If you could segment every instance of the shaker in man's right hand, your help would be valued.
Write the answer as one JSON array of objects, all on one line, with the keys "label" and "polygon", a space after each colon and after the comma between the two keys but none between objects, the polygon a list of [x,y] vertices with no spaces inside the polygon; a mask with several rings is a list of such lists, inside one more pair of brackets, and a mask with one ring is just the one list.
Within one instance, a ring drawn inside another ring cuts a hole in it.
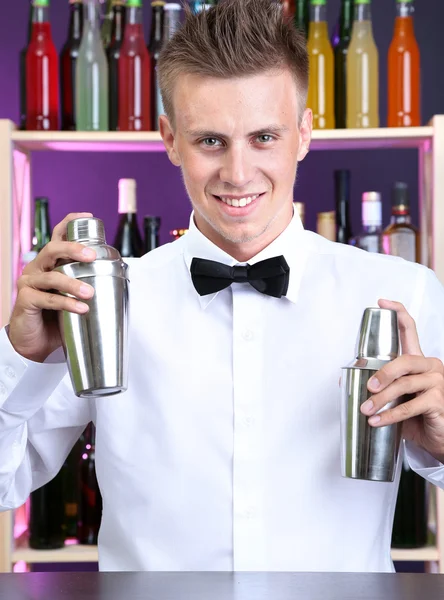
[{"label": "shaker in man's right hand", "polygon": [[[88,305],[80,300],[89,299],[94,295],[94,288],[78,280],[53,270],[59,260],[64,259],[85,262],[92,262],[96,256],[95,252],[80,243],[66,241],[67,222],[79,217],[92,217],[92,213],[71,213],[54,228],[51,240],[31,263],[27,265],[17,283],[17,297],[12,313],[9,326],[9,339],[16,352],[28,359],[41,363],[55,350],[62,345],[57,315],[57,311],[64,310],[78,314],[82,314],[88,311]],[[55,292],[61,292],[75,296],[69,297]]]}]

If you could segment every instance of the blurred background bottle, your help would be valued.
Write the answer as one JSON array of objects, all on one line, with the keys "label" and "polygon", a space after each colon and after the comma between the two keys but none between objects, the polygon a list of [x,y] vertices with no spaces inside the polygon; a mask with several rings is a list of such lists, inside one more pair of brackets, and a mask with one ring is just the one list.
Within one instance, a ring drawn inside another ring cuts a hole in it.
[{"label": "blurred background bottle", "polygon": [[382,203],[380,192],[371,191],[363,193],[362,198],[362,229],[359,235],[351,239],[350,243],[366,251],[378,253],[383,253],[382,232]]},{"label": "blurred background bottle", "polygon": [[83,33],[77,61],[76,74],[76,108],[77,130],[84,131],[107,131],[109,126],[108,113],[108,66],[100,31],[100,0],[84,0],[84,22]]},{"label": "blurred background bottle", "polygon": [[49,0],[33,0],[31,39],[26,54],[26,130],[57,130],[59,125],[59,89],[58,56],[52,37],[49,12]]},{"label": "blurred background bottle", "polygon": [[388,127],[420,126],[421,122],[420,97],[421,90],[420,71],[420,54],[418,44],[415,37],[413,16],[414,8],[413,0],[396,0],[397,14],[395,22],[394,31],[388,54]]},{"label": "blurred background bottle", "polygon": [[155,132],[159,130],[158,122],[160,114],[164,112],[157,74],[157,63],[164,40],[164,12],[165,2],[162,0],[156,0],[150,4],[152,8],[151,25],[151,29],[149,41],[149,49],[151,60],[151,113],[152,127]]},{"label": "blurred background bottle", "polygon": [[413,262],[419,262],[420,252],[419,234],[417,228],[411,223],[409,190],[407,184],[403,182],[397,182],[393,185],[391,198],[392,202],[392,211],[390,223],[383,233],[383,245],[385,253],[400,257]]},{"label": "blurred background bottle", "polygon": [[84,17],[83,10],[83,0],[70,0],[70,14],[68,36],[60,55],[60,73],[61,95],[61,129],[67,131],[72,131],[76,130],[76,120],[75,116],[76,102],[76,67],[83,31],[83,21]]},{"label": "blurred background bottle", "polygon": [[303,32],[307,40],[308,36],[310,13],[310,7],[309,0],[295,0],[294,11],[294,21],[295,25],[299,30]]},{"label": "blurred background bottle", "polygon": [[119,207],[118,211],[120,215],[117,232],[113,245],[120,253],[122,257],[140,257],[143,253],[143,243],[137,220],[137,204],[136,193],[137,187],[135,179],[119,179]]},{"label": "blurred background bottle", "polygon": [[119,61],[125,26],[125,6],[123,0],[112,0],[111,27],[111,35],[110,44],[107,51],[108,66],[109,72],[109,127],[110,131],[114,131],[118,130],[119,109],[118,108],[119,84]]},{"label": "blurred background bottle", "polygon": [[145,249],[144,247],[146,253],[156,248],[160,245],[159,238],[159,231],[161,223],[160,217],[152,216],[144,216]]},{"label": "blurred background bottle", "polygon": [[350,202],[350,170],[334,170],[335,194],[336,216],[336,241],[347,245],[352,237],[352,233],[349,210]]},{"label": "blurred background bottle", "polygon": [[79,517],[77,536],[79,543],[90,545],[96,545],[102,516],[102,499],[96,475],[95,462],[95,426],[91,422],[87,427],[82,438],[82,450],[80,462],[80,494]]},{"label": "blurred background bottle", "polygon": [[355,0],[352,34],[347,56],[347,128],[379,128],[379,63],[378,52],[373,35],[370,0]]},{"label": "blurred background bottle", "polygon": [[326,0],[311,0],[309,31],[307,46],[309,57],[309,83],[307,103],[307,107],[313,110],[313,129],[330,129],[335,127],[334,104],[334,57],[328,34],[328,30],[326,18]]},{"label": "blurred background bottle", "polygon": [[336,241],[336,215],[335,211],[328,211],[326,212],[321,212],[317,214],[317,233],[322,236],[331,241]]},{"label": "blurred background bottle", "polygon": [[304,203],[300,202],[293,202],[294,211],[299,217],[301,221],[302,225],[305,225],[305,207]]},{"label": "blurred background bottle", "polygon": [[32,35],[33,17],[33,12],[34,6],[31,1],[29,5],[28,20],[27,41],[25,46],[21,51],[19,55],[19,82],[20,86],[19,90],[20,94],[20,129],[26,129],[26,84],[26,56]]},{"label": "blurred background bottle", "polygon": [[341,6],[339,24],[338,41],[334,48],[334,55],[335,71],[334,75],[335,95],[334,104],[335,102],[335,124],[336,128],[346,128],[347,124],[347,55],[350,42],[353,23],[353,0],[341,0]]}]

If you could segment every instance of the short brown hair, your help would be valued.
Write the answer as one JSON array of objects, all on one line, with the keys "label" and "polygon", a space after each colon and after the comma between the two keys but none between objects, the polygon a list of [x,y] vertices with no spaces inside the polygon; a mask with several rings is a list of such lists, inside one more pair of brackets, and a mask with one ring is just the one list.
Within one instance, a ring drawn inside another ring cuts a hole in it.
[{"label": "short brown hair", "polygon": [[278,71],[286,67],[292,72],[300,95],[299,118],[301,119],[305,107],[308,85],[308,57],[305,37],[293,24],[290,19],[284,17],[281,3],[276,0],[220,0],[217,5],[194,15],[186,2],[184,2],[185,20],[180,28],[162,50],[158,62],[158,77],[164,108],[170,122],[174,127],[173,95],[174,85],[179,75],[186,73],[218,78],[233,78],[253,75],[266,71]]}]

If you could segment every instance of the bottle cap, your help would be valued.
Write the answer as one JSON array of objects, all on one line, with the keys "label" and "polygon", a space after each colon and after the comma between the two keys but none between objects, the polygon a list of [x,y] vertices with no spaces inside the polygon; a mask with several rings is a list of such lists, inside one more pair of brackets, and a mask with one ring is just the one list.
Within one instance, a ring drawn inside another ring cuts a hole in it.
[{"label": "bottle cap", "polygon": [[118,210],[119,214],[136,213],[137,211],[136,193],[137,185],[136,180],[132,179],[119,179],[119,206]]},{"label": "bottle cap", "polygon": [[310,4],[313,6],[325,6],[327,2],[327,0],[310,0]]},{"label": "bottle cap", "polygon": [[355,0],[355,5],[362,5],[371,4],[371,0]]},{"label": "bottle cap", "polygon": [[156,229],[160,227],[161,223],[161,219],[160,217],[148,215],[144,217],[144,224],[145,228]]},{"label": "bottle cap", "polygon": [[104,244],[106,243],[104,226],[103,221],[97,218],[78,218],[67,223],[67,241],[70,241],[82,243],[87,243],[96,242],[100,244]]},{"label": "bottle cap", "polygon": [[136,8],[142,8],[142,0],[127,0],[127,4],[126,2],[127,8],[135,7]]},{"label": "bottle cap", "polygon": [[381,193],[372,191],[363,193],[362,198],[362,219],[364,226],[380,226],[382,223],[382,214]]},{"label": "bottle cap", "polygon": [[166,3],[164,7],[164,10],[175,10],[180,11],[182,8],[180,4],[178,3]]},{"label": "bottle cap", "polygon": [[33,0],[33,6],[36,7],[49,7],[50,1],[51,0]]},{"label": "bottle cap", "polygon": [[401,206],[409,207],[410,203],[409,196],[409,192],[408,185],[404,182],[395,182],[392,188],[391,199],[392,207],[396,207]]}]

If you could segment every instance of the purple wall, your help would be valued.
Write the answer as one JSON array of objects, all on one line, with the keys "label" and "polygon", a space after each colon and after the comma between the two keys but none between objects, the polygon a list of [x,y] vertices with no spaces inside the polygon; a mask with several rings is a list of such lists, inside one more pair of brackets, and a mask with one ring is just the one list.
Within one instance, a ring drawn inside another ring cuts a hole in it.
[{"label": "purple wall", "polygon": [[[33,153],[33,195],[44,195],[50,197],[52,225],[56,224],[70,211],[88,210],[104,220],[109,240],[113,239],[117,220],[117,182],[122,176],[137,179],[140,220],[146,213],[162,216],[161,242],[170,241],[169,231],[175,227],[187,226],[190,207],[178,170],[170,164],[165,153],[135,154]],[[412,186],[412,201],[415,202],[417,179],[416,151],[386,151],[357,152],[312,152],[300,166],[298,182],[295,191],[295,199],[306,202],[307,227],[315,229],[316,212],[334,209],[332,170],[336,168],[350,168],[352,172],[352,217],[355,230],[360,227],[360,196],[363,191],[374,189],[381,191],[385,200],[384,221],[389,220],[390,206],[389,194],[391,183],[397,179],[403,179]],[[444,84],[437,58],[444,54],[444,37],[441,32],[444,21],[444,2],[440,0],[417,0],[416,33],[421,48],[422,64],[423,124],[433,115],[444,112]],[[29,0],[15,0],[5,4],[0,41],[0,77],[2,92],[0,96],[0,117],[18,121],[18,54],[25,42]],[[380,53],[381,107],[381,125],[386,122],[386,56],[392,33],[395,10],[395,0],[373,0],[374,33]],[[68,16],[68,0],[53,0],[51,10],[53,34],[57,49],[61,48],[67,34]],[[332,29],[338,13],[340,0],[328,0],[329,21]],[[149,33],[150,9],[146,1],[146,33]],[[415,206],[413,213],[415,218],[417,213]]]}]

